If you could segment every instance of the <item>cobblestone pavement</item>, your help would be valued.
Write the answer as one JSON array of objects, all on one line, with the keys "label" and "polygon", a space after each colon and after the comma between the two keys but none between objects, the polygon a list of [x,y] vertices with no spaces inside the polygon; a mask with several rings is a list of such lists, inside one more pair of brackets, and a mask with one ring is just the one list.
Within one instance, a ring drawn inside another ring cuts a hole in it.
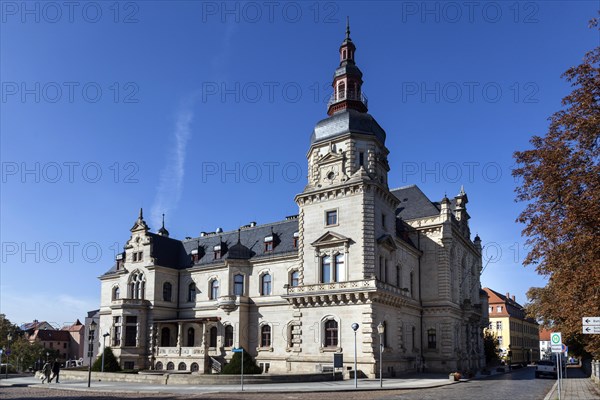
[{"label": "cobblestone pavement", "polygon": [[98,393],[82,392],[54,389],[33,388],[25,387],[0,387],[0,399],[22,400],[29,399],[34,400],[38,399],[53,400],[114,400],[118,399],[141,400],[175,400],[190,399],[219,400],[223,399],[232,400],[321,400],[326,399],[339,400],[343,397],[344,400],[374,400],[406,392],[404,390],[369,392],[319,393],[301,393],[297,394],[281,393],[267,393],[263,394],[253,393],[242,394],[230,393],[190,395],[148,394],[142,394],[144,395],[123,393],[117,395]]},{"label": "cobblestone pavement", "polygon": [[[600,387],[596,386],[590,379],[588,375],[580,368],[567,368],[567,378],[563,379],[562,384],[562,400],[586,400],[593,399],[595,400],[600,399]],[[545,399],[552,400],[558,399],[558,395],[557,386],[555,385],[552,392]]]},{"label": "cobblestone pavement", "polygon": [[434,389],[426,389],[395,394],[379,397],[383,400],[481,400],[542,400],[551,389],[555,381],[552,379],[536,379],[534,375],[534,367],[527,367],[510,373],[493,376],[487,379],[475,380],[454,385],[446,386]]}]

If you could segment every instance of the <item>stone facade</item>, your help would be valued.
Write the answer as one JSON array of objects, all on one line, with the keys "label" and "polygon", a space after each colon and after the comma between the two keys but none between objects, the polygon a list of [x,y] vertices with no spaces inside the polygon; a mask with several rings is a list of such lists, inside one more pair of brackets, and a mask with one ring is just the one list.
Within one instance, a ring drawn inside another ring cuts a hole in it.
[{"label": "stone facade", "polygon": [[480,290],[481,239],[470,240],[466,194],[463,189],[455,198],[432,203],[415,185],[390,191],[387,180],[389,151],[385,145],[385,132],[367,112],[367,100],[361,90],[362,74],[354,62],[355,49],[348,32],[340,50],[340,66],[334,75],[334,93],[328,108],[329,117],[317,123],[307,156],[309,176],[306,187],[295,199],[300,213],[278,222],[262,225],[250,224],[235,231],[204,233],[199,237],[180,241],[171,238],[164,226],[156,233],[150,232],[141,212],[131,231],[131,236],[112,269],[101,277],[100,330],[111,334],[110,342],[123,367],[208,372],[216,371],[233,356],[232,347],[242,347],[251,353],[267,373],[312,373],[331,369],[335,353],[343,353],[345,373],[353,368],[355,344],[359,375],[378,376],[381,345],[384,377],[424,369],[431,371],[475,370],[484,366],[482,332],[487,323],[483,310],[487,310],[487,296]]}]

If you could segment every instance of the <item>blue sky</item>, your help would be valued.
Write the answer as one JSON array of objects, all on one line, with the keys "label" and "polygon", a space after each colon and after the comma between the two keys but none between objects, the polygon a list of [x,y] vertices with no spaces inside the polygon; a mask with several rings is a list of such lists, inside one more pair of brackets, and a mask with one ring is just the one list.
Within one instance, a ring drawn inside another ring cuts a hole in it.
[{"label": "blue sky", "polygon": [[513,151],[527,148],[530,136],[545,133],[549,116],[560,108],[560,101],[571,89],[559,76],[599,42],[598,31],[587,29],[587,21],[596,14],[599,2],[315,2],[256,2],[136,1],[130,2],[79,2],[70,9],[61,2],[2,2],[0,46],[1,100],[1,229],[0,312],[16,323],[40,319],[63,325],[99,306],[99,276],[112,266],[115,254],[121,250],[141,206],[152,229],[157,231],[163,211],[172,237],[196,236],[202,231],[231,230],[250,222],[267,223],[298,213],[293,199],[306,183],[306,154],[315,122],[325,117],[333,72],[339,62],[337,50],[344,36],[346,16],[350,16],[357,63],[365,75],[363,89],[369,100],[369,111],[387,132],[391,188],[415,183],[434,201],[457,194],[462,183],[470,199],[471,231],[481,236],[485,247],[482,283],[502,293],[511,292],[523,304],[528,287],[544,285],[533,269],[521,266],[526,250],[515,220],[523,205],[514,203],[515,180],[510,176]]}]

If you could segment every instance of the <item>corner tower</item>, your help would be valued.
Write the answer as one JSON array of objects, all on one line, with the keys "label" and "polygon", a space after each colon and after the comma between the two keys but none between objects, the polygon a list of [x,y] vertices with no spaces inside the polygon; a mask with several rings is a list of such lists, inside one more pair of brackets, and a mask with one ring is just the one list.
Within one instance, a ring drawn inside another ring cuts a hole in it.
[{"label": "corner tower", "polygon": [[384,236],[396,237],[395,212],[399,201],[388,190],[388,150],[385,145],[386,133],[368,111],[367,99],[362,90],[362,73],[355,62],[356,47],[350,37],[350,29],[347,25],[346,35],[339,49],[340,63],[333,76],[333,93],[327,108],[328,117],[317,123],[312,134],[308,154],[308,182],[303,192],[295,198],[299,208],[299,237],[300,279],[303,284],[342,282],[377,278],[375,262],[380,256],[379,244]]}]

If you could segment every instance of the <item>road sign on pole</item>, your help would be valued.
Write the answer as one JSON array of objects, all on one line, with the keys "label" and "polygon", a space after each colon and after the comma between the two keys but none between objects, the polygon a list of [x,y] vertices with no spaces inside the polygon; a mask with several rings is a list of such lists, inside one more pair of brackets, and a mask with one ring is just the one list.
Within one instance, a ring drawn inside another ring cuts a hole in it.
[{"label": "road sign on pole", "polygon": [[551,343],[551,348],[552,352],[559,353],[563,351],[562,348],[562,337],[561,332],[552,332],[551,335],[550,339]]},{"label": "road sign on pole", "polygon": [[583,325],[600,326],[600,317],[583,317],[582,320]]},{"label": "road sign on pole", "polygon": [[600,334],[600,326],[585,326],[584,324],[583,329],[583,334]]}]

